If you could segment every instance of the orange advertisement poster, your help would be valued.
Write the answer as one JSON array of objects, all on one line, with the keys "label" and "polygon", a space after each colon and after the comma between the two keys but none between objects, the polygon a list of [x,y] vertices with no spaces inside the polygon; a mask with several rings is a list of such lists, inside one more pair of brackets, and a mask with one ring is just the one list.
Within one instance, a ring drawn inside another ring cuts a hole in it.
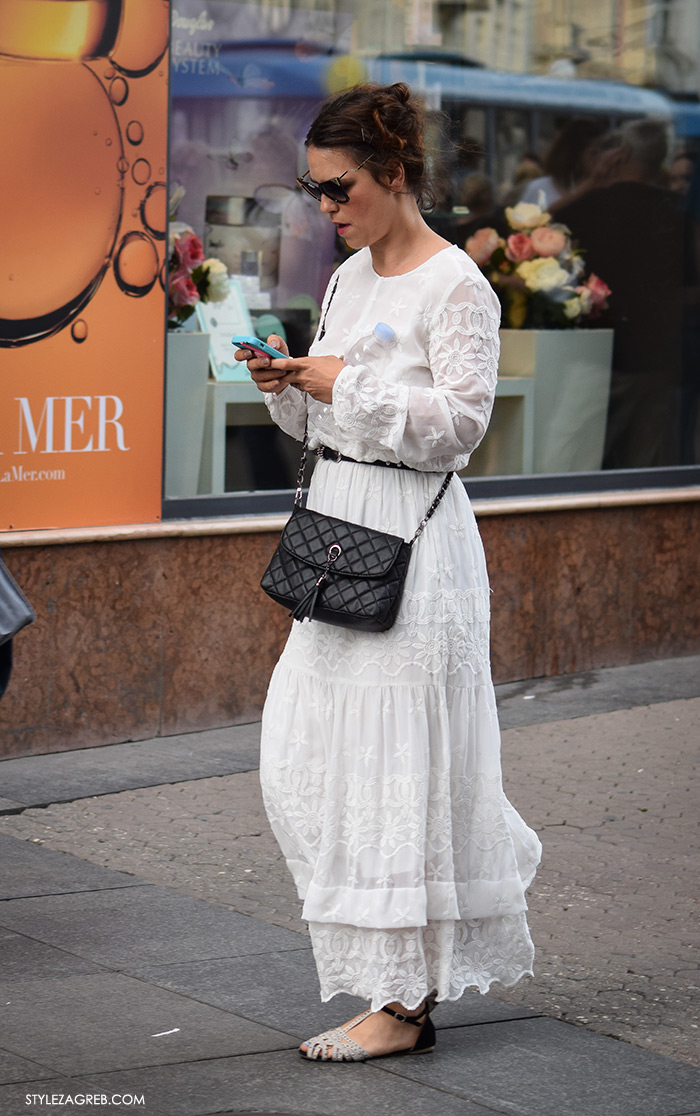
[{"label": "orange advertisement poster", "polygon": [[161,516],[164,345],[166,310],[164,287],[167,225],[167,148],[169,3],[159,0],[0,0],[0,152],[0,529],[56,528],[155,521]]}]

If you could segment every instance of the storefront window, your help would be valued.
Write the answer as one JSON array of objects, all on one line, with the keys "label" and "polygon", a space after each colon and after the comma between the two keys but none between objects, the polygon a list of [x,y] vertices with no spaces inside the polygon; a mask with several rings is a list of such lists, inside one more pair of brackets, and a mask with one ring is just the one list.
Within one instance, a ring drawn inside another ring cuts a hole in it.
[{"label": "storefront window", "polygon": [[[406,81],[423,96],[429,113],[431,158],[440,183],[438,208],[425,217],[443,236],[462,247],[483,228],[495,228],[503,246],[518,231],[523,259],[556,257],[557,237],[540,238],[540,253],[522,247],[533,228],[509,223],[508,209],[525,202],[551,214],[542,227],[566,226],[582,263],[555,294],[560,313],[541,313],[542,292],[516,272],[519,302],[503,286],[503,362],[492,427],[466,473],[473,478],[602,475],[617,470],[682,469],[689,480],[700,461],[700,163],[700,11],[687,4],[660,23],[648,5],[582,0],[555,6],[543,0],[480,0],[457,6],[434,0],[363,0],[361,4],[180,0],[173,13],[170,190],[183,190],[177,216],[202,238],[205,255],[224,262],[232,281],[228,302],[200,309],[183,331],[209,329],[211,373],[185,423],[195,448],[183,449],[183,426],[174,427],[165,453],[191,458],[190,476],[166,482],[166,500],[291,488],[299,449],[273,425],[244,368],[226,357],[226,337],[235,330],[284,334],[293,356],[305,353],[315,333],[324,287],[347,251],[316,203],[296,186],[296,176],[306,169],[304,137],[320,103],[329,94],[359,80]],[[483,260],[484,269],[498,286],[497,261]],[[176,406],[176,385],[168,381],[169,407]],[[168,338],[173,368],[178,338]]]}]

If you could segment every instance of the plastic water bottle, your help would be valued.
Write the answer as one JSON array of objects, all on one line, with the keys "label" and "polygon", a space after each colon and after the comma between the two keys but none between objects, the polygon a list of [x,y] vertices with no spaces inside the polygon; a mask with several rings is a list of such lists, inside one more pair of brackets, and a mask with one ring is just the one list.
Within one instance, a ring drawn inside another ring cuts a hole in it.
[{"label": "plastic water bottle", "polygon": [[395,332],[391,326],[383,322],[378,322],[374,327],[371,334],[360,340],[355,348],[354,359],[361,363],[366,360],[375,361],[381,358],[395,345],[397,340]]}]

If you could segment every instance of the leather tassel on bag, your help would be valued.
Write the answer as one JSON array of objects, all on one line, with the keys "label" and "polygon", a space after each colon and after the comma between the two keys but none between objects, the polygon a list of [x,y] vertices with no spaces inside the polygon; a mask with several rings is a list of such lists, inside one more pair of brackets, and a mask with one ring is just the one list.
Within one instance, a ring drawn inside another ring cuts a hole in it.
[{"label": "leather tassel on bag", "polygon": [[294,620],[301,621],[312,618],[321,587],[327,577],[332,565],[342,553],[340,546],[333,544],[329,549],[325,568],[308,591],[289,614]]},{"label": "leather tassel on bag", "polygon": [[313,617],[313,613],[317,600],[319,592],[321,579],[318,579],[296,606],[289,614],[295,620],[302,621],[308,618],[310,621]]}]

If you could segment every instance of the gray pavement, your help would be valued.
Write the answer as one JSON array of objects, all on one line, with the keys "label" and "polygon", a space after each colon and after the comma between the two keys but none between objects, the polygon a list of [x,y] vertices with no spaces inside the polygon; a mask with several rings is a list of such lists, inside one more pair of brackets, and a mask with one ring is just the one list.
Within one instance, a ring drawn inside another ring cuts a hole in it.
[{"label": "gray pavement", "polygon": [[320,1005],[311,951],[291,882],[266,822],[256,781],[258,725],[2,762],[0,766],[0,1115],[137,1110],[152,1116],[203,1116],[216,1113],[371,1116],[376,1113],[551,1116],[700,1116],[700,1040],[697,908],[700,657],[498,687],[506,793],[544,840],[544,860],[530,896],[530,921],[537,950],[535,979],[437,1008],[438,1045],[434,1054],[347,1066],[308,1065],[294,1051],[300,1039],[350,1016],[358,1005],[348,997]]}]

